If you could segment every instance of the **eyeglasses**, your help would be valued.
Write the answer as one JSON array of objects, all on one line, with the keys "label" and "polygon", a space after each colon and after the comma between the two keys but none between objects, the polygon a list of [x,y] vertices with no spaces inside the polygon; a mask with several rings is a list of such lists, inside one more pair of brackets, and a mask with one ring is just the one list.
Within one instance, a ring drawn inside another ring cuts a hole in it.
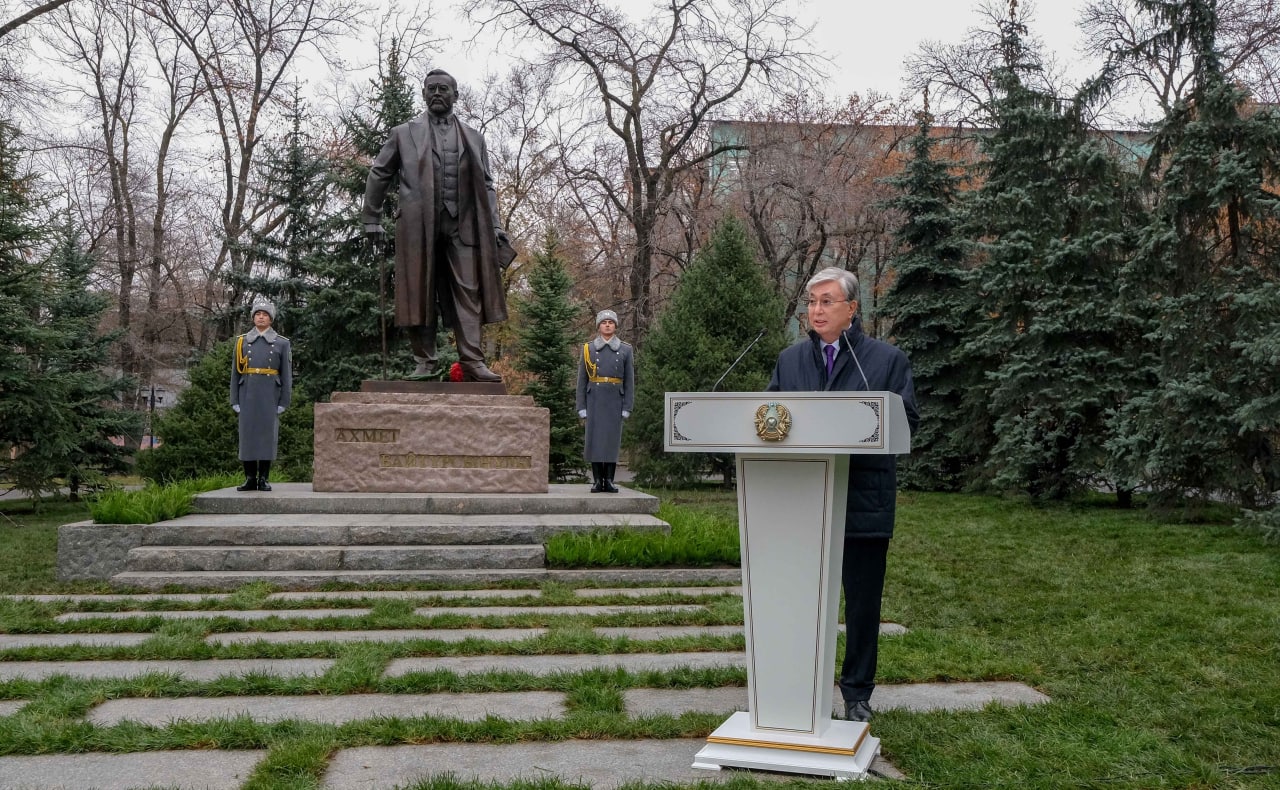
[{"label": "eyeglasses", "polygon": [[835,305],[845,303],[851,301],[850,299],[837,300],[825,299],[817,300],[811,299],[807,299],[802,302],[806,308],[811,309],[820,307],[824,310],[829,310]]}]

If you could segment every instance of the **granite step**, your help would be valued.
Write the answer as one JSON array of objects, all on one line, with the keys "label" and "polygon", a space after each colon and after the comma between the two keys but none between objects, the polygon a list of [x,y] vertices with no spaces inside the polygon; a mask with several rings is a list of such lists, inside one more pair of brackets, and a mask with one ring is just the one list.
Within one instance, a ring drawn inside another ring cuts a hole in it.
[{"label": "granite step", "polygon": [[230,488],[200,494],[193,500],[193,509],[199,513],[302,514],[439,514],[471,515],[576,513],[581,514],[654,514],[659,506],[659,498],[623,487],[618,494],[590,494],[589,486],[581,484],[551,484],[547,493],[531,494],[510,493],[494,494],[421,494],[315,492],[310,483],[276,483],[272,492],[238,492]]},{"label": "granite step", "polygon": [[[142,527],[137,531],[140,545],[194,546],[239,545],[473,545],[542,543],[553,534],[621,530],[670,532],[669,524],[648,514],[495,514],[473,515],[440,514],[194,514]],[[78,522],[75,526],[91,526],[93,522]]]},{"label": "granite step", "polygon": [[222,571],[358,571],[516,569],[544,568],[546,552],[541,544],[527,545],[381,545],[197,546],[149,546],[130,549],[126,561],[126,570],[144,572]]},{"label": "granite step", "polygon": [[112,583],[121,587],[150,590],[185,589],[210,590],[235,590],[249,582],[262,582],[282,590],[313,590],[323,586],[338,584],[399,586],[417,584],[461,587],[506,582],[540,583],[555,582],[574,584],[589,581],[622,584],[674,584],[725,583],[741,580],[741,571],[737,568],[677,568],[631,569],[617,568],[554,570],[530,568],[524,569],[413,570],[247,571],[122,571],[110,577]]},{"label": "granite step", "polygon": [[270,571],[125,571],[110,577],[113,584],[132,588],[158,590],[171,588],[233,590],[252,582],[260,582],[285,590],[313,589],[330,584],[373,585],[403,585],[407,584],[460,585],[481,583],[522,582],[543,582],[549,579],[548,572],[542,568],[518,569],[416,570],[320,570]]}]

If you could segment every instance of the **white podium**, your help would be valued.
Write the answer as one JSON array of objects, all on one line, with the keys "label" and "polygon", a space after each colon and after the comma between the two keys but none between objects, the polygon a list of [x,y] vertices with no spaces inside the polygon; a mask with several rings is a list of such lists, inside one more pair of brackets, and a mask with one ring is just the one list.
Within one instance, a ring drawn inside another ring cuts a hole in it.
[{"label": "white podium", "polygon": [[692,765],[696,768],[738,767],[829,776],[840,780],[863,779],[880,745],[865,723],[831,719],[849,453],[902,454],[910,451],[910,431],[901,398],[893,392],[666,393],[664,450],[675,452],[736,453],[748,678],[748,711],[736,713],[712,733]]}]

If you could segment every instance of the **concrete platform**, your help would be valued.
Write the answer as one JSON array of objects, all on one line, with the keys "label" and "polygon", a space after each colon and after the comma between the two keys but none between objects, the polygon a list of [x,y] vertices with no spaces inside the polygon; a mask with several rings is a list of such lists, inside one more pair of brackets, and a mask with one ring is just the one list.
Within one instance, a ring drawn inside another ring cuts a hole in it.
[{"label": "concrete platform", "polygon": [[429,583],[455,586],[516,580],[538,582],[549,580],[543,545],[553,534],[619,530],[669,531],[669,525],[653,516],[659,506],[658,498],[628,489],[610,496],[592,495],[586,485],[552,485],[546,493],[405,494],[316,492],[310,484],[278,483],[271,492],[238,492],[232,487],[202,494],[193,499],[195,514],[156,524],[111,525],[82,522],[63,525],[58,532],[58,577],[63,580],[101,580],[147,589],[178,587],[226,590],[254,580],[289,589],[308,589],[331,583],[360,585]]}]

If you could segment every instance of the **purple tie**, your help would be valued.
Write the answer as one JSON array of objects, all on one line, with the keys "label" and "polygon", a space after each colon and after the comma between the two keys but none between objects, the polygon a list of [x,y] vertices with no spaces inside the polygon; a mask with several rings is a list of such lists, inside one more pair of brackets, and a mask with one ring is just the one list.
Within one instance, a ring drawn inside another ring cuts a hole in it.
[{"label": "purple tie", "polygon": [[836,351],[836,346],[832,345],[827,345],[824,349],[826,360],[826,371],[828,378],[831,374],[833,369],[834,359]]}]

